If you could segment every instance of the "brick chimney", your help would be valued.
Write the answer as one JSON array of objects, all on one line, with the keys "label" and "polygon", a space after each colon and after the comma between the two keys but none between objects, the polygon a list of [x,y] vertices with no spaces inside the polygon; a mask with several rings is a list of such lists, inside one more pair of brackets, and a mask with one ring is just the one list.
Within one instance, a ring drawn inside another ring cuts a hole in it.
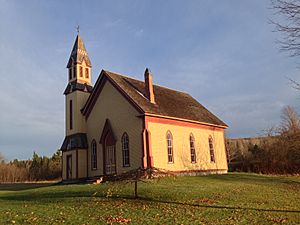
[{"label": "brick chimney", "polygon": [[155,104],[155,98],[153,88],[152,78],[152,74],[150,70],[147,67],[144,74],[145,82],[145,94],[147,98],[151,103]]}]

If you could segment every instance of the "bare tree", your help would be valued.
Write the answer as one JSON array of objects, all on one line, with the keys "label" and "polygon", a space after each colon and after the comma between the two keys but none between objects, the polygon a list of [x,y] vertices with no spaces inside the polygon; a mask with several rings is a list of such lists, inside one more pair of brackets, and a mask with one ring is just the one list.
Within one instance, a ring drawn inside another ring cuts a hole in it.
[{"label": "bare tree", "polygon": [[291,133],[295,133],[300,132],[300,119],[296,112],[292,106],[287,106],[283,108],[281,116],[281,120],[282,120],[280,128],[282,133],[288,132]]},{"label": "bare tree", "polygon": [[288,78],[293,88],[298,89],[296,90],[300,90],[300,83],[299,83],[292,79]]},{"label": "bare tree", "polygon": [[280,32],[284,35],[282,40],[278,42],[281,44],[281,50],[289,52],[291,56],[300,56],[300,0],[271,0],[272,4],[272,8],[275,12],[275,14],[283,18],[285,22],[277,22],[273,20],[271,22],[276,26],[276,30]]},{"label": "bare tree", "polygon": [[[280,20],[280,22],[274,21],[276,20],[271,20],[271,23],[275,25],[275,30],[283,34],[283,39],[278,41],[278,42],[282,51],[288,52],[291,57],[295,57],[300,56],[300,0],[271,0],[272,5],[272,9],[275,11],[275,15],[279,16],[278,21]],[[290,81],[292,86],[296,89],[300,90],[300,83],[292,79],[288,78]]]},{"label": "bare tree", "polygon": [[4,157],[0,151],[0,163],[4,162]]}]

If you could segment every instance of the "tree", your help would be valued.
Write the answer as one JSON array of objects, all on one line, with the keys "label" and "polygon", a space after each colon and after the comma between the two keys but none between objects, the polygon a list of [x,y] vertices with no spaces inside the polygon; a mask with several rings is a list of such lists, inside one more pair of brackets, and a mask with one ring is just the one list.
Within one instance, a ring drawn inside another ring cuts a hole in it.
[{"label": "tree", "polygon": [[294,134],[298,132],[300,132],[300,119],[297,114],[293,107],[289,106],[287,106],[283,108],[281,116],[281,123],[280,132],[283,133],[290,132],[288,133]]},{"label": "tree", "polygon": [[4,163],[4,157],[0,151],[0,163]]},{"label": "tree", "polygon": [[56,179],[61,177],[61,173],[62,167],[61,169],[62,162],[62,158],[61,151],[59,150],[57,150],[57,152],[53,154],[51,158],[50,157],[49,168],[50,173],[49,175],[49,179]]},{"label": "tree", "polygon": [[271,0],[273,10],[275,11],[275,15],[282,17],[285,22],[277,22],[273,20],[271,21],[275,26],[277,31],[281,32],[283,35],[283,39],[279,42],[281,46],[281,50],[288,51],[291,56],[300,56],[300,0]]},{"label": "tree", "polygon": [[[283,39],[278,41],[281,50],[289,53],[289,55],[293,57],[300,56],[300,0],[271,0],[272,5],[272,9],[274,10],[276,15],[284,19],[279,22],[271,19],[271,23],[275,25],[275,30],[283,34]],[[292,79],[289,79],[291,83],[294,88],[300,90],[300,83]]]},{"label": "tree", "polygon": [[[287,106],[283,108],[281,115],[281,122],[276,129],[273,126],[269,131],[267,136],[257,139],[255,142],[254,139],[245,146],[247,152],[252,154],[246,154],[241,158],[236,161],[231,161],[230,167],[235,170],[248,171],[264,173],[277,173],[281,174],[290,173],[298,174],[300,171],[300,118],[291,106]],[[229,152],[234,152],[241,148],[243,139],[239,139],[228,145]]]}]

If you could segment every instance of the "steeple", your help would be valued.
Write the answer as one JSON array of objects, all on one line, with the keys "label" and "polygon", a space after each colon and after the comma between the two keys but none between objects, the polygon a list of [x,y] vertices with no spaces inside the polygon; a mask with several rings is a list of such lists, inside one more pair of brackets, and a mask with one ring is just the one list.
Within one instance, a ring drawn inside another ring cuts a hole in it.
[{"label": "steeple", "polygon": [[85,60],[87,65],[91,67],[91,63],[89,57],[82,39],[78,32],[78,34],[75,41],[70,57],[67,66],[67,68],[70,68],[72,64],[72,62],[78,63],[82,63],[84,59]]},{"label": "steeple", "polygon": [[86,83],[90,85],[91,83],[91,78],[90,74],[91,70],[91,62],[82,39],[78,32],[75,42],[68,61],[67,67],[69,71],[69,82],[77,81],[79,83]]}]

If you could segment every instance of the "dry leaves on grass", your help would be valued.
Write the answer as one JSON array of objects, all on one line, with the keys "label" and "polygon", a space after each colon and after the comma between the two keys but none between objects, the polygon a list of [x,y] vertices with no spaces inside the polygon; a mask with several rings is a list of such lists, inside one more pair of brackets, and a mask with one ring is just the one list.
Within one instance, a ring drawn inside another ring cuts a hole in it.
[{"label": "dry leaves on grass", "polygon": [[216,203],[217,201],[213,199],[205,198],[201,198],[203,199],[199,199],[193,200],[197,203],[199,203],[210,204],[208,205]]},{"label": "dry leaves on grass", "polygon": [[120,224],[127,224],[131,222],[131,219],[124,218],[120,216],[115,217],[111,216],[107,217],[106,220],[107,224],[119,223]]},{"label": "dry leaves on grass", "polygon": [[269,217],[269,220],[275,223],[286,223],[288,220],[288,218],[275,218]]}]

